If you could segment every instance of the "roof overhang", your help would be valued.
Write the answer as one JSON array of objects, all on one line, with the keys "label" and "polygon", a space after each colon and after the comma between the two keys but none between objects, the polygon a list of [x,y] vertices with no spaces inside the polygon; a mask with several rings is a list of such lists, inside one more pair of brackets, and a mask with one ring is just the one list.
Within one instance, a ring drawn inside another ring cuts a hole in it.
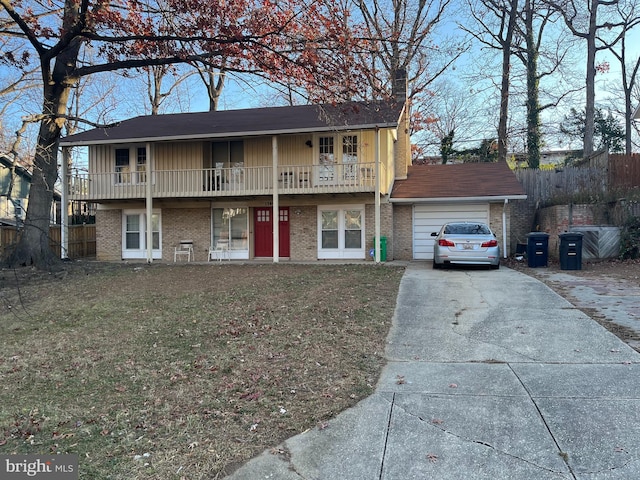
[{"label": "roof overhang", "polygon": [[60,147],[88,146],[94,145],[139,143],[181,141],[206,140],[225,138],[235,138],[248,137],[271,136],[302,134],[366,130],[387,128],[396,129],[399,125],[393,121],[392,123],[376,124],[350,125],[331,126],[327,127],[272,130],[232,132],[226,132],[206,134],[144,137],[121,139],[107,139],[88,141],[70,141],[60,140]]},{"label": "roof overhang", "polygon": [[422,204],[431,203],[475,203],[479,202],[498,203],[502,203],[506,200],[523,200],[527,199],[527,195],[506,195],[502,196],[489,196],[467,197],[450,197],[428,198],[391,198],[388,200],[392,203]]},{"label": "roof overhang", "polygon": [[636,120],[640,120],[640,104],[639,104],[635,111],[632,115],[632,119]]}]

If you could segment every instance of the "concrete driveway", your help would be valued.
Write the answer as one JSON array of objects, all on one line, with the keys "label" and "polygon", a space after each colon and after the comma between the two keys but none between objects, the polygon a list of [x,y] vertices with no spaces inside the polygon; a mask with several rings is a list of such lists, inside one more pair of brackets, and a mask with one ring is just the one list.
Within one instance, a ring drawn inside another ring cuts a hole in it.
[{"label": "concrete driveway", "polygon": [[288,440],[278,448],[264,453],[235,472],[229,479],[337,480],[482,479],[640,479],[640,355],[539,281],[505,267],[497,271],[472,269],[432,270],[430,263],[410,263],[403,278],[386,351],[388,361],[374,394],[332,420],[327,428],[311,430]]}]

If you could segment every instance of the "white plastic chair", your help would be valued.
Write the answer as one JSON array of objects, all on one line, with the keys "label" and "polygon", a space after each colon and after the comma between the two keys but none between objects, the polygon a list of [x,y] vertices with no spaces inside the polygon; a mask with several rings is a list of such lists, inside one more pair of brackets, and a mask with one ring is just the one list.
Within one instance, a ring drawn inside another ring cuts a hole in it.
[{"label": "white plastic chair", "polygon": [[186,256],[188,263],[194,258],[193,240],[181,240],[178,246],[174,247],[174,262],[176,262],[178,258],[182,256]]},{"label": "white plastic chair", "polygon": [[221,240],[217,242],[215,247],[210,247],[209,252],[209,260],[216,260],[221,261],[224,259],[230,260],[229,244],[228,241]]}]

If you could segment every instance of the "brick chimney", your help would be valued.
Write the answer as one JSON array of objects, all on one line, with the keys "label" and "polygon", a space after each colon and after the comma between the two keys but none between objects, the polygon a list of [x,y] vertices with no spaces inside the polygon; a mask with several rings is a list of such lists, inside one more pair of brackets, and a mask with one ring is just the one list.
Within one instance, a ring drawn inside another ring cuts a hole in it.
[{"label": "brick chimney", "polygon": [[406,69],[399,69],[394,72],[392,91],[392,96],[403,108],[399,122],[397,132],[397,140],[395,144],[394,173],[396,179],[405,179],[407,176],[408,166],[412,163],[411,154],[410,129],[409,119],[410,115],[408,97],[408,82]]},{"label": "brick chimney", "polygon": [[392,96],[398,103],[402,103],[406,102],[407,98],[407,71],[404,69],[397,69],[393,74]]}]

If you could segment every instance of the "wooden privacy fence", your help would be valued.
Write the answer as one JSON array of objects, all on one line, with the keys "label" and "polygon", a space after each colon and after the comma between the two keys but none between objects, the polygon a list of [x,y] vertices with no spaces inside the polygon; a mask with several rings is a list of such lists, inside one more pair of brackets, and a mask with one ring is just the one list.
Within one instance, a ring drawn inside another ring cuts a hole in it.
[{"label": "wooden privacy fence", "polygon": [[601,194],[607,192],[607,179],[605,171],[598,167],[563,167],[562,169],[550,170],[526,169],[515,169],[516,176],[527,193],[529,202],[544,204],[554,202],[577,195],[582,195],[586,197]]},{"label": "wooden privacy fence", "polygon": [[567,201],[574,203],[582,198],[585,203],[591,203],[593,199],[612,192],[640,187],[640,154],[623,155],[619,154],[608,154],[604,152],[595,156],[586,164],[578,166],[566,166],[552,170],[524,169],[516,169],[515,174],[527,193],[529,202],[542,205]]},{"label": "wooden privacy fence", "polygon": [[[73,225],[68,227],[69,232],[68,239],[68,257],[72,259],[95,257],[96,251],[96,232],[95,225]],[[15,243],[17,239],[17,229],[14,227],[0,227],[0,256],[4,257],[7,252]],[[49,244],[54,253],[59,257],[61,256],[61,226],[50,226],[49,237]]]},{"label": "wooden privacy fence", "polygon": [[640,154],[623,155],[617,154],[610,154],[608,160],[608,174],[609,184],[611,188],[619,188],[640,187]]}]

